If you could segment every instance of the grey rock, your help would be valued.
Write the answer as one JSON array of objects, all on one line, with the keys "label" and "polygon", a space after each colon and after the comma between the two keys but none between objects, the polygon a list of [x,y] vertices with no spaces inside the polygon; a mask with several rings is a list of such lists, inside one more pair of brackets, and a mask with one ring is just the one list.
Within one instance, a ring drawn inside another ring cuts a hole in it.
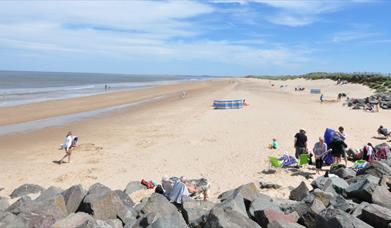
[{"label": "grey rock", "polygon": [[44,200],[52,198],[59,194],[63,191],[61,188],[57,188],[57,187],[52,186],[47,189],[41,192],[41,194],[35,199],[38,200]]},{"label": "grey rock", "polygon": [[387,187],[387,188],[391,189],[391,176],[384,176],[381,178],[380,185]]},{"label": "grey rock", "polygon": [[369,228],[372,227],[359,219],[341,210],[337,209],[328,208],[319,215],[317,215],[316,220],[316,227],[319,228]]},{"label": "grey rock", "polygon": [[139,182],[137,181],[133,181],[129,182],[124,191],[127,194],[133,194],[131,193],[141,190],[143,190],[148,189],[146,187]]},{"label": "grey rock", "polygon": [[150,228],[169,228],[174,227],[183,228],[187,228],[188,226],[183,218],[180,214],[171,214],[171,215],[158,218],[152,224],[146,227]]},{"label": "grey rock", "polygon": [[108,220],[96,220],[96,225],[92,228],[123,228],[123,224],[122,224],[121,220],[117,219],[110,219]]},{"label": "grey rock", "polygon": [[323,191],[327,191],[328,188],[332,187],[335,191],[337,193],[342,193],[349,185],[344,179],[337,177],[330,177],[324,184],[324,185],[322,189]]},{"label": "grey rock", "polygon": [[311,186],[315,189],[317,188],[322,189],[329,178],[330,177],[319,176],[321,177],[316,178],[315,180],[311,182]]},{"label": "grey rock", "polygon": [[249,213],[251,217],[253,220],[257,217],[266,209],[273,209],[277,211],[281,211],[280,207],[276,204],[274,203],[273,199],[267,196],[261,196],[263,197],[259,197],[252,202],[249,209]]},{"label": "grey rock", "polygon": [[242,215],[241,213],[229,209],[219,208],[213,208],[207,218],[206,224],[205,224],[204,228],[220,228],[224,227],[235,228],[261,228],[259,225],[247,217]]},{"label": "grey rock", "polygon": [[202,227],[206,221],[206,218],[210,211],[215,205],[214,203],[207,201],[195,200],[189,197],[187,197],[183,199],[183,216],[187,224],[191,227]]},{"label": "grey rock", "polygon": [[355,198],[364,201],[368,202],[372,202],[372,194],[374,190],[377,185],[370,182],[370,180],[366,179],[359,179],[358,181],[350,184],[345,190],[346,193],[348,197]]},{"label": "grey rock", "polygon": [[316,198],[315,198],[310,207],[311,211],[317,214],[320,214],[323,210],[327,209],[326,208],[322,201]]},{"label": "grey rock", "polygon": [[274,221],[279,221],[287,223],[295,223],[299,220],[299,216],[297,212],[289,213],[291,214],[286,214],[278,210],[270,209],[266,209],[264,210],[263,210],[259,213],[257,213],[254,219],[261,227],[267,227],[268,224]]},{"label": "grey rock", "polygon": [[32,184],[25,184],[20,186],[13,191],[10,196],[12,199],[15,198],[30,194],[35,193],[43,192],[44,188],[38,185]]},{"label": "grey rock", "polygon": [[386,186],[376,186],[374,191],[372,194],[372,199],[373,203],[377,204],[386,208],[391,209],[391,193]]},{"label": "grey rock", "polygon": [[249,184],[242,185],[237,188],[236,189],[225,192],[219,195],[218,198],[222,201],[223,201],[230,198],[238,192],[242,195],[247,210],[250,206],[251,202],[257,198],[262,195],[257,187],[254,183],[247,183]]},{"label": "grey rock", "polygon": [[305,226],[303,226],[297,223],[287,223],[279,221],[273,221],[272,223],[268,224],[267,228],[305,228]]},{"label": "grey rock", "polygon": [[355,217],[359,217],[362,213],[362,209],[363,209],[369,205],[371,205],[367,202],[363,201],[352,210],[351,215]]},{"label": "grey rock", "polygon": [[360,219],[374,227],[387,227],[391,222],[391,210],[387,208],[375,204],[371,204],[362,209],[362,213],[359,217]]},{"label": "grey rock", "polygon": [[290,193],[289,199],[299,201],[303,200],[309,193],[309,189],[308,188],[304,182],[301,182],[299,186],[292,190]]},{"label": "grey rock", "polygon": [[21,218],[21,219],[26,226],[27,224],[27,227],[43,227],[41,228],[48,227],[52,227],[52,225],[56,222],[56,218],[55,218],[51,215],[38,213],[34,212],[21,212],[17,217]]},{"label": "grey rock", "polygon": [[79,213],[72,213],[66,217],[55,222],[55,224],[51,227],[54,228],[71,228],[69,227],[76,228],[93,228],[94,226],[95,221],[94,220],[89,214],[81,212],[77,212]]},{"label": "grey rock", "polygon": [[129,207],[133,207],[134,205],[134,203],[129,196],[129,195],[124,192],[120,190],[115,190],[117,191],[114,191],[124,204],[125,205]]},{"label": "grey rock", "polygon": [[237,212],[241,214],[246,217],[248,217],[248,216],[243,196],[241,195],[240,191],[234,191],[234,192],[230,197],[219,203],[214,207],[218,208],[229,209]]},{"label": "grey rock", "polygon": [[319,189],[315,189],[313,192],[313,193],[315,197],[315,199],[319,199],[327,208],[329,206],[330,202],[334,197],[334,194],[327,192],[325,192]]},{"label": "grey rock", "polygon": [[352,178],[356,176],[356,171],[352,170],[354,169],[348,168],[340,168],[336,170],[335,169],[335,173],[333,173],[343,179],[348,179]]},{"label": "grey rock", "polygon": [[81,185],[74,185],[61,193],[64,198],[68,213],[72,213],[76,212],[87,193]]},{"label": "grey rock", "polygon": [[26,205],[31,203],[32,201],[30,197],[28,196],[22,196],[15,202],[9,206],[6,210],[7,211],[12,213],[16,215],[20,213],[21,212],[21,208],[25,207]]},{"label": "grey rock", "polygon": [[5,212],[1,213],[0,211],[0,227],[3,228],[28,228],[28,224],[25,223],[22,218],[19,217],[9,212]]},{"label": "grey rock", "polygon": [[0,211],[4,211],[9,207],[9,203],[7,199],[2,197],[0,197]]},{"label": "grey rock", "polygon": [[140,212],[141,213],[145,215],[151,213],[155,213],[160,215],[161,216],[167,216],[178,212],[177,208],[171,203],[162,195],[161,194],[153,193],[145,202]]},{"label": "grey rock", "polygon": [[354,209],[356,205],[351,200],[347,200],[343,197],[341,195],[337,195],[337,196],[331,199],[330,201],[331,207],[332,205],[335,209],[339,209],[341,210],[349,213]]},{"label": "grey rock", "polygon": [[299,203],[298,201],[297,201],[286,199],[273,198],[272,200],[273,204],[277,205],[280,209],[282,211],[285,213],[291,213],[295,211],[296,207]]},{"label": "grey rock", "polygon": [[96,184],[91,186],[88,192],[80,206],[78,211],[85,212],[89,214],[92,214],[95,219],[104,220],[114,219],[118,218],[122,220],[126,224],[127,220],[133,219],[135,216],[135,212],[133,208],[130,208],[123,204],[123,203],[116,193],[105,186],[100,184]]},{"label": "grey rock", "polygon": [[260,182],[260,188],[263,189],[278,189],[282,187],[281,185],[276,184],[269,182]]},{"label": "grey rock", "polygon": [[369,166],[359,170],[358,174],[369,174],[380,178],[385,175],[390,176],[391,176],[391,167],[386,164],[386,163],[379,161],[375,161],[377,160],[373,161],[372,162]]}]

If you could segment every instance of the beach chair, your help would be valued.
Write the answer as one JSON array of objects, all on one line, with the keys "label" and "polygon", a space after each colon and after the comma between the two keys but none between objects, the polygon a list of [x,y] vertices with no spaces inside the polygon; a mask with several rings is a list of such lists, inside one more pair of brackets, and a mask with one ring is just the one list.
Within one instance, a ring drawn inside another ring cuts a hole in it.
[{"label": "beach chair", "polygon": [[300,166],[305,165],[307,165],[309,162],[309,155],[307,154],[301,154],[299,158],[299,164]]},{"label": "beach chair", "polygon": [[270,156],[269,155],[269,159],[271,166],[271,167],[278,168],[282,167],[283,161],[278,160],[278,158]]}]

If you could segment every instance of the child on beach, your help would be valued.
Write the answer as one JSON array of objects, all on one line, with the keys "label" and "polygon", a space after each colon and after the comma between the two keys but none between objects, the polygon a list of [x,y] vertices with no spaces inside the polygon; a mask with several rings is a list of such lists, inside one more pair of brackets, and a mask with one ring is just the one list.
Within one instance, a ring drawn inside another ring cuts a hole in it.
[{"label": "child on beach", "polygon": [[279,146],[279,145],[276,139],[274,138],[273,137],[272,142],[273,143],[269,144],[269,149],[276,149],[277,150]]},{"label": "child on beach", "polygon": [[58,161],[59,164],[63,163],[63,161],[67,156],[68,158],[68,163],[70,163],[70,159],[72,150],[72,148],[76,146],[77,140],[78,138],[73,136],[71,132],[72,131],[69,131],[66,136],[65,139],[65,143],[63,145],[63,149],[64,149],[66,153],[63,158]]}]

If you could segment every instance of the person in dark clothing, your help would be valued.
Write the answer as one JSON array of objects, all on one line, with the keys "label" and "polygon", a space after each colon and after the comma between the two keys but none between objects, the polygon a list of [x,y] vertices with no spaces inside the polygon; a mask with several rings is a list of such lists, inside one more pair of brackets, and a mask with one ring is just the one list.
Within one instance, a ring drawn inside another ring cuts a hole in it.
[{"label": "person in dark clothing", "polygon": [[295,152],[295,157],[298,159],[302,153],[307,153],[307,138],[306,133],[304,129],[300,129],[300,131],[294,136],[295,138],[294,142]]},{"label": "person in dark clothing", "polygon": [[331,150],[331,153],[333,157],[333,162],[337,164],[339,164],[341,161],[341,157],[344,153],[346,147],[347,149],[347,146],[345,142],[337,138],[336,138],[331,142],[330,146]]},{"label": "person in dark clothing", "polygon": [[378,129],[378,131],[377,129],[378,134],[385,136],[387,138],[391,136],[391,132],[389,132],[387,128],[385,128],[381,125]]}]

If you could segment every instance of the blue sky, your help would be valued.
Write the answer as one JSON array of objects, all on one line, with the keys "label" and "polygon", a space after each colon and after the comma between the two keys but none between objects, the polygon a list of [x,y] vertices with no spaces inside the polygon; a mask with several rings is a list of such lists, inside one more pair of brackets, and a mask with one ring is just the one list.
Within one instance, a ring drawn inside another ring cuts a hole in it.
[{"label": "blue sky", "polygon": [[339,72],[391,72],[391,1],[359,0],[242,0],[177,1],[0,1],[0,70],[24,70],[47,71],[153,74],[233,75],[298,74],[316,71]]}]

